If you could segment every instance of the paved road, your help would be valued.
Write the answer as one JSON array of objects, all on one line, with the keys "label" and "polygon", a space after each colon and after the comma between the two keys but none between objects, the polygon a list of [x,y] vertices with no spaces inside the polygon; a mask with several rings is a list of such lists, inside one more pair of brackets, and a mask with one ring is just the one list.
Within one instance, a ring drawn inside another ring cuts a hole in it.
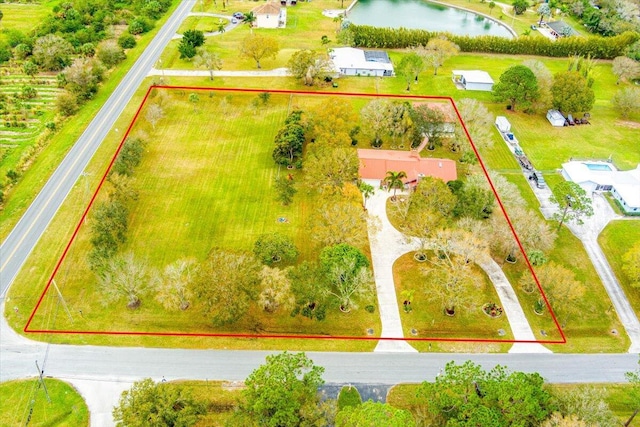
[{"label": "paved road", "polygon": [[195,3],[195,0],[184,0],[172,15],[115,90],[61,163],[13,230],[0,247],[0,298],[3,298],[7,290],[44,231],[107,134],[141,83],[160,56],[165,47]]}]

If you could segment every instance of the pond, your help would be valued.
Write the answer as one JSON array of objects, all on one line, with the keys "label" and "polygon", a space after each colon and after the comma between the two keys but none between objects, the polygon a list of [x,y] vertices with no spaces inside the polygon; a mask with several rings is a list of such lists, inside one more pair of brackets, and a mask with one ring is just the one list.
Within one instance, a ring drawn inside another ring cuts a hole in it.
[{"label": "pond", "polygon": [[[382,27],[422,29],[431,31],[448,32],[461,35],[491,35],[512,38],[513,36],[506,27],[490,19],[474,13],[422,0],[359,0],[349,12],[347,19],[355,24]],[[495,7],[493,13],[500,14],[499,7]]]}]

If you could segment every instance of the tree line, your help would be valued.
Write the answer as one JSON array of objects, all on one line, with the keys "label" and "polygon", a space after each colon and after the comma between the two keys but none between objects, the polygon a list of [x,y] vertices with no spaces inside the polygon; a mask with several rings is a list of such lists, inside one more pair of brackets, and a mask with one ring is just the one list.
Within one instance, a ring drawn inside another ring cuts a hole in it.
[{"label": "tree line", "polygon": [[[344,386],[336,399],[323,397],[320,392],[325,382],[323,378],[324,368],[317,365],[303,353],[286,352],[267,356],[265,363],[254,370],[246,379],[236,401],[231,400],[223,408],[213,396],[201,395],[194,397],[189,388],[177,383],[156,383],[150,379],[139,381],[123,394],[113,413],[118,426],[127,427],[148,426],[193,426],[213,412],[226,413],[227,417],[220,425],[235,426],[239,425],[279,427],[330,426],[340,427],[363,426],[407,427],[428,425],[433,426],[533,427],[584,426],[614,427],[620,424],[606,402],[603,391],[588,385],[576,387],[568,392],[548,387],[538,373],[513,372],[500,365],[488,370],[470,361],[459,364],[448,362],[433,381],[424,381],[405,395],[404,400],[393,399],[393,404],[369,401],[363,403],[356,387]],[[640,370],[625,373],[629,384],[624,402],[620,402],[631,414],[623,425],[630,426],[640,409]]]},{"label": "tree line", "polygon": [[[629,31],[612,37],[589,36],[585,37],[565,37],[552,41],[544,37],[520,37],[512,39],[496,36],[485,35],[481,36],[465,36],[445,33],[446,38],[457,45],[462,52],[474,52],[508,54],[533,55],[555,57],[565,57],[573,55],[588,56],[599,59],[612,59],[626,54],[629,47],[640,39],[640,33]],[[366,48],[384,48],[393,49],[406,48],[414,46],[426,46],[430,40],[439,38],[442,34],[425,30],[398,28],[385,28],[351,24],[340,32],[347,32],[340,37],[351,42],[352,46]]]}]

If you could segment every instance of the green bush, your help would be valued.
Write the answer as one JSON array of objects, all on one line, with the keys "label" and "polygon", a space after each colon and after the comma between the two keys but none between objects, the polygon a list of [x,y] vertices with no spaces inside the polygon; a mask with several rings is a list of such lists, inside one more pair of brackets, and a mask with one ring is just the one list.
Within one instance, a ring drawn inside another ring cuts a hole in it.
[{"label": "green bush", "polygon": [[123,33],[118,39],[118,44],[124,49],[129,49],[135,47],[137,43],[134,36],[130,34],[126,33]]},{"label": "green bush", "polygon": [[338,397],[338,409],[339,411],[347,407],[355,407],[361,404],[362,400],[358,390],[352,386],[344,386],[341,390]]}]

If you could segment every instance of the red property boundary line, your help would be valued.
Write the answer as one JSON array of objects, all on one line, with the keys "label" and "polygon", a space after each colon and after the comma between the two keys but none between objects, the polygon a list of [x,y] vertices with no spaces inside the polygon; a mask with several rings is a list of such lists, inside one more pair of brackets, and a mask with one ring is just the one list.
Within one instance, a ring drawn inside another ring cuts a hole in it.
[{"label": "red property boundary line", "polygon": [[[512,223],[491,179],[485,165],[453,99],[445,96],[351,93],[350,92],[304,91],[269,89],[221,88],[183,86],[152,85],[148,89],[120,142],[94,193],[87,206],[27,321],[23,329],[24,333],[37,334],[66,334],[89,335],[133,336],[192,337],[292,339],[317,339],[375,341],[422,341],[445,342],[497,343],[522,343],[565,344],[567,340],[547,297],[535,273]],[[326,335],[268,334],[197,333],[117,331],[101,331],[30,329],[31,324],[68,252],[87,216],[107,176],[147,101],[151,92],[158,89],[175,90],[192,90],[243,93],[261,93],[265,92],[290,95],[307,95],[384,98],[441,100],[449,102],[453,108],[460,123],[505,218],[538,288],[556,327],[561,336],[561,340],[508,340],[471,338],[407,337],[332,336]]]}]

